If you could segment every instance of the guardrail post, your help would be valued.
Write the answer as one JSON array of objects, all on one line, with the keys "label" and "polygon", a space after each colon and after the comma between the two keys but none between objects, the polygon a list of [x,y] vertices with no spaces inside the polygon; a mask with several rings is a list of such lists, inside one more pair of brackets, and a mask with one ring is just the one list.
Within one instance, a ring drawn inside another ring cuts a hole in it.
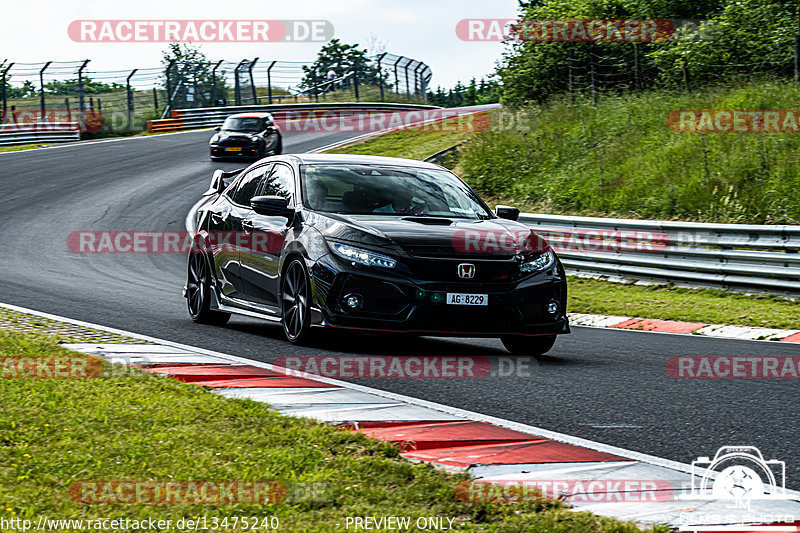
[{"label": "guardrail post", "polygon": [[379,56],[377,60],[378,70],[379,87],[380,93],[380,101],[384,103],[384,87],[382,69],[382,61],[386,55],[386,51]]},{"label": "guardrail post", "polygon": [[394,86],[395,92],[399,94],[400,88],[399,90],[399,86],[398,65],[403,58],[405,56],[400,56],[395,62],[393,66],[395,78],[395,82]]},{"label": "guardrail post", "polygon": [[127,108],[128,112],[128,129],[129,131],[133,129],[133,113],[134,109],[133,96],[130,83],[131,79],[138,70],[139,69],[133,69],[126,79]]},{"label": "guardrail post", "polygon": [[85,111],[85,94],[83,82],[83,71],[88,64],[90,60],[86,59],[78,70],[78,85],[79,107],[79,111],[81,112]]},{"label": "guardrail post", "polygon": [[2,109],[3,113],[1,118],[0,116],[0,123],[4,123],[7,111],[7,97],[6,88],[7,78],[7,74],[10,69],[15,63],[9,63],[3,71],[2,76],[0,79],[0,85],[2,92],[2,97],[3,105]]},{"label": "guardrail post", "polygon": [[217,104],[217,89],[216,72],[217,70],[223,62],[223,60],[219,60],[213,68],[212,71],[212,95],[213,105],[216,106]]},{"label": "guardrail post", "polygon": [[259,59],[257,56],[251,63],[250,61],[248,72],[251,85],[252,99],[253,97],[253,104],[256,105],[258,104],[257,92],[256,89],[253,76],[253,69],[256,63]]},{"label": "guardrail post", "polygon": [[40,84],[40,102],[41,118],[40,120],[44,121],[46,109],[44,86],[43,76],[45,71],[53,61],[48,61],[39,72]]},{"label": "guardrail post", "polygon": [[268,93],[268,103],[271,104],[273,103],[272,98],[271,75],[271,70],[277,62],[278,61],[272,61],[267,70]]}]

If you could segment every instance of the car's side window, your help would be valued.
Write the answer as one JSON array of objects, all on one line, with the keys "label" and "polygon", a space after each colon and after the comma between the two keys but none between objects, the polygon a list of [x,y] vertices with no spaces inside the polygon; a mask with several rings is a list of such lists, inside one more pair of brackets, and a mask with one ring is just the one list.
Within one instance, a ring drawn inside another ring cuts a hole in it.
[{"label": "car's side window", "polygon": [[269,117],[265,117],[267,118],[264,118],[264,129],[268,128],[272,126],[273,126],[273,122]]},{"label": "car's side window", "polygon": [[240,179],[231,197],[233,202],[240,205],[249,207],[251,198],[255,196],[261,182],[261,178],[265,175],[265,172],[271,168],[269,165],[258,167],[250,171]]},{"label": "car's side window", "polygon": [[274,168],[271,173],[266,179],[261,195],[274,196],[280,196],[286,198],[291,206],[294,202],[294,176],[291,167],[284,164],[275,164]]}]

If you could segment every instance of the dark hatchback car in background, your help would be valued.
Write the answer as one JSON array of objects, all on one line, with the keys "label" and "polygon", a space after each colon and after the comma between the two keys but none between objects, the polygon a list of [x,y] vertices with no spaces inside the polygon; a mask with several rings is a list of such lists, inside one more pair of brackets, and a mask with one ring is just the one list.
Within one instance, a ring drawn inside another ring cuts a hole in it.
[{"label": "dark hatchback car in background", "polygon": [[241,171],[216,171],[205,201],[196,214],[198,234],[188,263],[188,280],[184,292],[192,320],[203,323],[226,324],[232,312],[281,322],[287,340],[297,344],[307,339],[312,328],[317,326],[438,336],[499,336],[510,353],[538,355],[550,350],[558,334],[569,332],[566,310],[567,285],[564,270],[554,251],[527,227],[515,221],[520,211],[501,205],[493,213],[470,187],[454,174],[438,165],[412,160],[369,156],[305,154],[266,158]]},{"label": "dark hatchback car in background", "polygon": [[241,113],[228,116],[220,127],[215,128],[216,132],[209,141],[209,148],[211,159],[216,160],[227,158],[256,158],[260,159],[268,155],[277,155],[282,153],[282,134],[270,113]]}]

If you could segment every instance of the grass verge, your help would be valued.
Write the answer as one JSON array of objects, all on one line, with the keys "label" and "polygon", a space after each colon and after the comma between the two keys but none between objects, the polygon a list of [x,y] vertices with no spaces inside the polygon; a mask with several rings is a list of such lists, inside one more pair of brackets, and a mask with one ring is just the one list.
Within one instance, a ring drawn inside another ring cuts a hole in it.
[{"label": "grass verge", "polygon": [[571,276],[569,280],[569,295],[568,308],[570,312],[605,314],[682,321],[792,329],[800,329],[800,301],[769,295],[749,295],[713,289],[690,289],[671,286],[622,284]]},{"label": "grass verge", "polygon": [[368,155],[376,155],[394,157],[400,157],[421,160],[449,147],[469,139],[473,132],[413,130],[409,129],[395,132],[365,140],[349,146],[329,151],[328,153],[334,153]]},{"label": "grass verge", "polygon": [[35,149],[48,146],[54,143],[36,143],[34,144],[23,145],[11,146],[0,146],[0,153],[21,151]]},{"label": "grass verge", "polygon": [[[183,517],[227,518],[232,523],[233,517],[278,517],[281,531],[342,531],[347,516],[400,516],[451,517],[464,531],[596,532],[600,531],[635,532],[635,526],[585,513],[573,513],[556,502],[530,501],[521,504],[469,503],[456,499],[456,484],[465,478],[401,459],[395,447],[308,420],[284,416],[271,411],[266,404],[217,396],[199,387],[133,370],[118,369],[109,376],[92,379],[0,379],[0,508],[0,518],[53,519],[126,518],[130,520],[171,519],[174,526]],[[71,483],[91,480],[114,481],[282,481],[290,487],[323,485],[325,497],[305,498],[311,491],[294,492],[282,503],[203,504],[190,502],[167,504],[77,503],[68,496]],[[0,357],[46,357],[72,354],[45,337],[0,331]],[[62,525],[54,529],[63,531],[78,529]]]}]

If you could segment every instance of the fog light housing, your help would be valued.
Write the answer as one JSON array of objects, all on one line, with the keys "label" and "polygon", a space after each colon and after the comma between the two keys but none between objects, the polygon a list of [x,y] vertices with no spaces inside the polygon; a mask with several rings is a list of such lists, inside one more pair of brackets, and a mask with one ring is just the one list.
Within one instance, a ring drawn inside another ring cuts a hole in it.
[{"label": "fog light housing", "polygon": [[559,303],[555,300],[550,300],[545,307],[545,311],[550,315],[554,316],[558,315],[560,311],[560,307]]},{"label": "fog light housing", "polygon": [[363,298],[360,294],[351,293],[346,295],[342,299],[343,303],[346,308],[352,311],[360,310],[363,306]]},{"label": "fog light housing", "polygon": [[445,301],[445,297],[444,293],[439,292],[436,292],[432,293],[430,298],[432,303],[437,304],[443,303]]}]

